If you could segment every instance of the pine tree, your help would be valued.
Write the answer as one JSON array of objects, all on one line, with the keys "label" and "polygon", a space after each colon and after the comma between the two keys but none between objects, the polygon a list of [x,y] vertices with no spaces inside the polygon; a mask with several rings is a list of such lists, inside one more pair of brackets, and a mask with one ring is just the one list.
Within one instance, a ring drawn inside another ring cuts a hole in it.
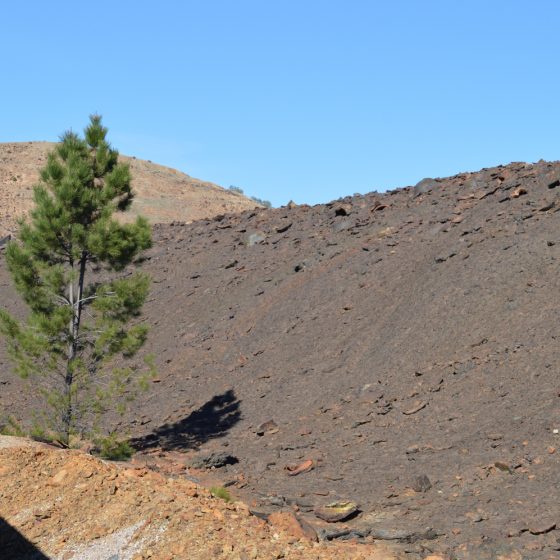
[{"label": "pine tree", "polygon": [[29,316],[26,322],[19,322],[0,308],[0,330],[7,338],[9,350],[17,374],[30,382],[30,389],[38,391],[44,405],[35,419],[36,425],[49,436],[68,446],[72,435],[92,436],[103,413],[116,407],[122,411],[126,400],[133,397],[138,387],[147,385],[147,375],[135,367],[110,367],[118,357],[130,358],[143,346],[147,335],[147,325],[138,322],[130,327],[131,318],[139,315],[150,286],[150,277],[140,272],[118,275],[152,244],[150,226],[144,218],[138,218],[134,224],[123,224],[114,219],[114,213],[126,210],[132,202],[131,177],[128,165],[118,162],[118,153],[106,140],[107,131],[99,115],[92,115],[83,138],[71,131],[64,133],[40,174],[40,183],[34,187],[34,207],[28,220],[21,222],[17,241],[10,242],[6,251],[7,264],[18,291],[29,308]]}]

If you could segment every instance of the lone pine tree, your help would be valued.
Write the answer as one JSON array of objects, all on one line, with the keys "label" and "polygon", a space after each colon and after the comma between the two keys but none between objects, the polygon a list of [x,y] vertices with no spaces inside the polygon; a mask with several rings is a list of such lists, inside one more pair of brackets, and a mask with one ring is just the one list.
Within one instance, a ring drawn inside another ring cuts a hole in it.
[{"label": "lone pine tree", "polygon": [[9,244],[6,251],[7,264],[16,287],[30,310],[27,322],[20,322],[0,308],[0,330],[6,337],[15,372],[30,382],[28,386],[38,392],[44,405],[35,415],[35,422],[39,429],[68,447],[72,434],[91,436],[102,413],[116,407],[122,410],[127,398],[131,398],[138,388],[147,384],[147,373],[135,367],[110,367],[117,357],[132,357],[145,343],[148,327],[141,322],[129,327],[130,320],[139,314],[149,289],[150,278],[139,271],[120,277],[116,275],[152,244],[150,228],[145,218],[138,218],[134,224],[122,224],[114,219],[114,214],[125,210],[132,203],[131,177],[128,165],[118,162],[118,153],[106,140],[107,131],[98,115],[92,115],[83,138],[71,131],[64,134],[41,171],[40,182],[34,189],[34,207],[28,220],[21,221],[18,239]]}]

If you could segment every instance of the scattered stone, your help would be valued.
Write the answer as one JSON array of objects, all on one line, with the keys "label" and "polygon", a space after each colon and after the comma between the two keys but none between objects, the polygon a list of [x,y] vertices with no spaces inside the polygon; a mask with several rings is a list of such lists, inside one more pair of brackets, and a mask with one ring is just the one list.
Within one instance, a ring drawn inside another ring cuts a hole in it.
[{"label": "scattered stone", "polygon": [[430,191],[437,187],[439,183],[433,179],[429,178],[425,178],[420,181],[414,186],[413,191],[414,197],[417,197]]},{"label": "scattered stone", "polygon": [[266,235],[262,232],[253,232],[247,236],[247,240],[246,242],[248,247],[258,244],[262,243],[266,239]]},{"label": "scattered stone", "polygon": [[277,227],[276,230],[277,233],[283,233],[290,229],[292,227],[293,223],[291,222],[286,225],[281,227]]},{"label": "scattered stone", "polygon": [[528,531],[528,528],[524,525],[519,525],[508,528],[507,533],[506,533],[509,538],[516,537],[518,537],[523,534],[523,533]]},{"label": "scattered stone", "polygon": [[260,499],[260,503],[276,507],[285,507],[287,503],[286,497],[282,496],[278,496],[272,495],[270,496],[266,496]]},{"label": "scattered stone", "polygon": [[286,511],[271,513],[268,517],[268,522],[274,527],[284,531],[295,538],[309,540],[315,542],[318,540],[317,534],[313,527],[302,519],[297,517],[293,513]]},{"label": "scattered stone", "polygon": [[269,420],[258,425],[255,432],[258,436],[262,436],[266,434],[264,433],[273,434],[279,431],[277,425],[272,418]]},{"label": "scattered stone", "polygon": [[294,465],[295,464],[288,465],[284,468],[289,476],[294,476],[311,471],[315,465],[313,460],[309,459],[300,464]]},{"label": "scattered stone", "polygon": [[338,205],[334,208],[335,216],[347,216],[351,211],[351,205],[347,204],[340,204],[342,205]]},{"label": "scattered stone", "polygon": [[471,522],[476,523],[482,522],[485,519],[483,515],[479,512],[467,512],[465,515]]},{"label": "scattered stone", "polygon": [[417,401],[415,405],[410,409],[406,410],[401,411],[405,415],[410,415],[414,414],[418,412],[427,406],[428,403],[424,401]]},{"label": "scattered stone", "polygon": [[374,539],[385,540],[392,540],[407,543],[412,543],[424,540],[433,540],[438,537],[438,533],[432,528],[428,528],[424,530],[416,531],[412,529],[410,530],[404,530],[392,528],[386,528],[376,527],[372,526],[367,534]]},{"label": "scattered stone", "polygon": [[416,477],[412,484],[412,489],[416,492],[427,492],[432,488],[432,484],[430,480],[427,475],[423,474]]},{"label": "scattered stone", "polygon": [[341,529],[319,528],[317,531],[317,535],[321,541],[344,540],[358,539],[362,539],[369,535],[369,530],[362,531],[357,529],[353,529],[345,528]]},{"label": "scattered stone", "polygon": [[394,234],[396,230],[392,227],[389,226],[382,229],[377,232],[377,237],[381,239],[388,237]]},{"label": "scattered stone", "polygon": [[556,205],[556,200],[553,200],[553,201],[540,208],[539,209],[540,212],[546,212],[553,209]]},{"label": "scattered stone", "polygon": [[372,419],[367,419],[365,420],[357,421],[353,422],[351,426],[349,427],[352,429],[358,428],[360,426],[368,424],[372,422]]},{"label": "scattered stone", "polygon": [[527,190],[526,189],[522,187],[518,187],[510,194],[510,198],[518,198],[523,195],[527,194]]},{"label": "scattered stone", "polygon": [[456,251],[452,251],[446,254],[440,255],[435,258],[435,262],[439,264],[444,262],[457,255]]},{"label": "scattered stone", "polygon": [[250,515],[251,515],[260,519],[267,522],[270,515],[270,513],[264,512],[250,508],[249,511]]},{"label": "scattered stone", "polygon": [[512,470],[509,464],[500,461],[496,461],[494,464],[494,466],[498,469],[502,471],[507,472],[510,474],[512,473]]},{"label": "scattered stone", "polygon": [[359,512],[358,506],[353,502],[334,502],[324,506],[322,506],[315,508],[314,513],[319,518],[330,523],[342,521],[347,519],[353,516]]},{"label": "scattered stone", "polygon": [[370,212],[382,211],[383,210],[389,207],[387,204],[384,204],[378,201],[376,201],[372,208],[371,207]]},{"label": "scattered stone", "polygon": [[230,454],[223,452],[213,452],[205,455],[201,455],[194,459],[191,463],[192,468],[200,469],[219,468],[237,463],[238,459]]},{"label": "scattered stone", "polygon": [[355,226],[355,222],[353,220],[349,219],[343,219],[345,220],[337,221],[332,227],[332,229],[335,233],[348,230]]},{"label": "scattered stone", "polygon": [[545,534],[552,531],[556,528],[556,522],[550,519],[544,519],[542,520],[536,520],[529,525],[529,532],[534,535],[538,535]]}]

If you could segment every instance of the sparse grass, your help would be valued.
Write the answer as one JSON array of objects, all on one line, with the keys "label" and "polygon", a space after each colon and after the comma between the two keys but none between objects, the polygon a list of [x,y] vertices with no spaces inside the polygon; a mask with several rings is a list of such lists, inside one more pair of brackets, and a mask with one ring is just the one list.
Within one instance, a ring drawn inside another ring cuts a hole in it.
[{"label": "sparse grass", "polygon": [[227,502],[231,502],[233,500],[232,499],[231,495],[227,489],[221,486],[214,486],[209,489],[212,496],[222,499]]}]

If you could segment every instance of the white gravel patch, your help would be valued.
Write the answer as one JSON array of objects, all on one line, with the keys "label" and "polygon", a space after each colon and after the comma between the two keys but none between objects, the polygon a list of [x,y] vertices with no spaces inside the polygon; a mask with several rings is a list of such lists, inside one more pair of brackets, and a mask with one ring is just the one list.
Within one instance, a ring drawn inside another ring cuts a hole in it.
[{"label": "white gravel patch", "polygon": [[130,542],[133,535],[142,524],[142,522],[119,530],[105,537],[96,540],[91,543],[74,547],[69,547],[57,556],[56,560],[60,560],[64,557],[68,558],[68,552],[73,552],[72,560],[130,560],[143,544],[141,539],[132,543]]}]

